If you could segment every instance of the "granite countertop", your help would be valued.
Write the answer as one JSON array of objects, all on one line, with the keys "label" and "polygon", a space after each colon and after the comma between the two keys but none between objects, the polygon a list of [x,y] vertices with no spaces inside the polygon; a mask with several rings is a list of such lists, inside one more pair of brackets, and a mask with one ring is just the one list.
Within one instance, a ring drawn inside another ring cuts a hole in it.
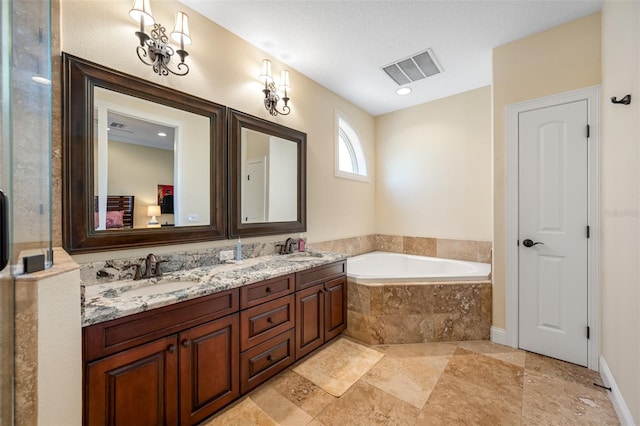
[{"label": "granite countertop", "polygon": [[116,281],[108,283],[86,286],[82,319],[83,327],[196,298],[276,277],[335,262],[347,258],[345,254],[314,251],[285,255],[269,255],[243,260],[241,264],[224,264],[197,268],[165,274],[161,277],[139,280]]}]

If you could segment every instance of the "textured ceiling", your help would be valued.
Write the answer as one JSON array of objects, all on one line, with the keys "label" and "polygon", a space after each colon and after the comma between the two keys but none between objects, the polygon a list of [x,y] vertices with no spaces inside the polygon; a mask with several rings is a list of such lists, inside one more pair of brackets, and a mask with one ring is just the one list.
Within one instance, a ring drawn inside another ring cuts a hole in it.
[{"label": "textured ceiling", "polygon": [[[601,10],[603,0],[549,0],[541,1],[519,0],[486,1],[482,0],[366,1],[238,1],[180,0],[185,4],[232,32],[372,114],[378,115],[491,84],[491,53],[493,48]],[[379,68],[422,51],[431,47],[445,72],[439,75],[408,84],[413,90],[411,94],[403,96],[396,95],[397,85]]]}]

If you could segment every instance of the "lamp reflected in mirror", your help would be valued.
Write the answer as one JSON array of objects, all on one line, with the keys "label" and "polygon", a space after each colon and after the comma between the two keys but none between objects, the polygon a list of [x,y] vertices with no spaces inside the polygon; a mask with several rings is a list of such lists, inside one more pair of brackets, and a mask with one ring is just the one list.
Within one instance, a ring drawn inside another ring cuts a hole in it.
[{"label": "lamp reflected in mirror", "polygon": [[147,209],[147,216],[151,217],[151,220],[148,222],[147,227],[150,228],[157,228],[161,227],[160,223],[158,221],[157,217],[161,215],[161,210],[159,205],[150,205]]}]

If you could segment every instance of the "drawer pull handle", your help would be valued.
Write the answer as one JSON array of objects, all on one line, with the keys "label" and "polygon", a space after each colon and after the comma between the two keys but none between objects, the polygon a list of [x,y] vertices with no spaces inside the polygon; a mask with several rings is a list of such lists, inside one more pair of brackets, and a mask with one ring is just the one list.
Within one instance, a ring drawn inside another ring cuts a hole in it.
[{"label": "drawer pull handle", "polygon": [[182,341],[182,346],[186,348],[190,346],[190,341],[186,339]]},{"label": "drawer pull handle", "polygon": [[270,317],[268,317],[266,321],[270,324],[273,324],[273,319]]},{"label": "drawer pull handle", "polygon": [[271,292],[272,294],[272,290],[271,287],[266,287],[265,289],[266,293],[270,294]]},{"label": "drawer pull handle", "polygon": [[272,355],[268,355],[266,358],[267,361],[272,362],[273,360],[273,359]]},{"label": "drawer pull handle", "polygon": [[176,349],[175,345],[171,344],[167,347],[167,351],[170,353],[174,353]]}]

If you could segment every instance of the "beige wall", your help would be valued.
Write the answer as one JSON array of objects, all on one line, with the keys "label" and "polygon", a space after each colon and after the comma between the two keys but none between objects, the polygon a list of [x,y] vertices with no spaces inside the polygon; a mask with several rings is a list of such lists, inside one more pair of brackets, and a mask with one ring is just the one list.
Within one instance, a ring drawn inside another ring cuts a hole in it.
[{"label": "beige wall", "polygon": [[[638,102],[640,95],[640,2],[605,1],[602,15],[602,69],[603,83],[601,160],[602,230],[601,272],[602,284],[602,354],[636,423],[640,425],[640,273],[638,261],[640,257],[640,172],[640,106]],[[615,105],[610,102],[611,96],[622,97],[630,93],[633,99],[630,106]]]},{"label": "beige wall", "polygon": [[491,241],[491,87],[485,87],[380,116],[376,118],[376,154],[377,158],[376,195],[376,231],[381,234],[468,240]]},{"label": "beige wall", "polygon": [[506,108],[509,104],[599,84],[601,80],[600,63],[600,14],[598,13],[568,23],[557,27],[493,49],[493,110],[494,132],[493,161],[494,172],[493,197],[494,250],[493,255],[493,326],[500,328],[505,328],[505,240],[506,236],[505,195],[506,188],[505,175],[505,160]]},{"label": "beige wall", "polygon": [[[307,133],[308,178],[307,182],[308,240],[312,242],[374,233],[374,185],[334,177],[335,110],[339,109],[347,114],[361,136],[369,166],[374,164],[374,120],[372,116],[294,70],[290,70],[292,89],[290,93],[292,112],[289,116],[272,118],[263,107],[262,86],[257,78],[263,58],[271,58],[275,76],[285,67],[280,62],[176,1],[171,0],[152,2],[152,8],[155,19],[171,29],[176,10],[185,10],[189,15],[193,43],[189,48],[190,73],[183,77],[159,77],[139,61],[135,53],[137,40],[134,34],[137,25],[128,16],[132,1],[87,1],[61,0],[61,45],[63,51],[177,90],[183,91]],[[78,262],[126,256],[137,251],[74,256]],[[203,245],[180,245],[181,250]],[[337,214],[338,208],[343,211],[350,211],[350,215]],[[375,167],[370,167],[369,173],[375,177]],[[162,250],[175,250],[175,247],[165,246]],[[220,241],[207,246],[226,244]]]},{"label": "beige wall", "polygon": [[[173,175],[174,158],[173,151],[114,141],[109,141],[108,158],[109,169],[108,174],[108,195],[134,195],[134,228],[145,228],[150,219],[147,215],[147,206],[157,204],[157,184],[173,184],[174,173]],[[173,215],[163,215],[157,219],[163,224],[166,220],[173,224]]]}]

